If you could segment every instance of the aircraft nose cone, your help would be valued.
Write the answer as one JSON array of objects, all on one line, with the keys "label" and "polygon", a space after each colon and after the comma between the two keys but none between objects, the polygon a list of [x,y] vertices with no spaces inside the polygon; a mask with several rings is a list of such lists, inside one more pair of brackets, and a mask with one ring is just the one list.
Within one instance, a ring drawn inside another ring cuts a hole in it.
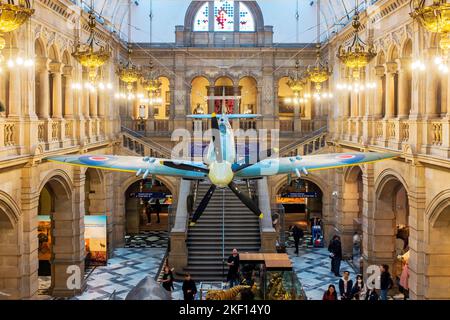
[{"label": "aircraft nose cone", "polygon": [[234,174],[232,170],[231,165],[229,162],[223,161],[225,162],[219,163],[215,162],[211,164],[210,169],[209,175],[208,176],[212,183],[217,186],[220,187],[226,187],[233,180]]}]

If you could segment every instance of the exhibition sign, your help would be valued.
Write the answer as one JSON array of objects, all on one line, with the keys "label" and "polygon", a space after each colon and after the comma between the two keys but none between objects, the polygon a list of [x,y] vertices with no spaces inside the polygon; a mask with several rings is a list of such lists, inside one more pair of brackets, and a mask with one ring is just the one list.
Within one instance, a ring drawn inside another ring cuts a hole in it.
[{"label": "exhibition sign", "polygon": [[107,216],[95,216],[91,215],[89,216],[85,216],[84,220],[85,224],[85,246],[87,257],[86,257],[91,265],[101,266],[107,264]]}]

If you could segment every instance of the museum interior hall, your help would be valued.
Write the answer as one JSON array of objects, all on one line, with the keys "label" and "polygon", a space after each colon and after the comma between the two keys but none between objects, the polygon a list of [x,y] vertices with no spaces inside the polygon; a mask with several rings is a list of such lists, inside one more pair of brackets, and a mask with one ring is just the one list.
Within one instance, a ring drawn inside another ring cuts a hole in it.
[{"label": "museum interior hall", "polygon": [[[381,300],[425,300],[450,299],[450,0],[7,0],[0,0],[0,300],[75,300],[186,299],[182,286],[188,273],[197,286],[196,300],[252,298],[258,300],[323,300],[330,285],[335,285],[339,299],[351,299],[337,290],[346,270],[355,285],[358,274],[366,285],[350,298],[368,300],[372,283]],[[391,281],[387,289],[373,280],[387,266]],[[240,258],[234,261],[233,248]]]}]

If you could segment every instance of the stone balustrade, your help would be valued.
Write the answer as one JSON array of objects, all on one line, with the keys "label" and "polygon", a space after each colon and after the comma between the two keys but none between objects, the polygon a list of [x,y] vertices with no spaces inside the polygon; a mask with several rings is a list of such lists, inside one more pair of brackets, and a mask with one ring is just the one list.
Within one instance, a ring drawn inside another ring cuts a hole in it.
[{"label": "stone balustrade", "polygon": [[[353,119],[343,119],[334,119],[331,132],[334,137],[345,142],[355,142],[366,141],[366,144],[380,147],[396,151],[403,151],[406,146],[412,146],[419,154],[440,156],[447,159],[450,154],[450,122],[447,118],[437,119],[412,120],[407,118],[403,119],[396,118],[388,119],[359,119],[356,121]],[[366,126],[371,129],[365,132],[354,129]],[[419,135],[418,132],[424,129],[424,135]],[[338,130],[342,127],[342,131]]]}]

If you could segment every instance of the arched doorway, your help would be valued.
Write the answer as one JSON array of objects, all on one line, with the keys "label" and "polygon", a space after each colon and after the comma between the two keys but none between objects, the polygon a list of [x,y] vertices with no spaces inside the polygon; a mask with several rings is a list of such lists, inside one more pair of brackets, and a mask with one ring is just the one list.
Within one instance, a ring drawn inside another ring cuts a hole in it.
[{"label": "arched doorway", "polygon": [[347,254],[352,257],[355,266],[360,266],[361,262],[360,259],[362,255],[363,227],[363,172],[359,166],[355,166],[350,168],[345,172],[343,196],[343,210],[342,214],[339,218],[341,219],[341,227],[344,231],[341,237],[344,254]]},{"label": "arched doorway", "polygon": [[393,279],[401,275],[401,261],[397,257],[406,253],[409,249],[409,203],[407,190],[404,183],[398,177],[388,174],[381,181],[378,185],[376,193],[375,216],[374,216],[376,228],[373,229],[374,237],[372,244],[373,255],[381,262],[389,265]]},{"label": "arched doorway", "polygon": [[192,114],[205,114],[210,113],[213,111],[208,109],[208,102],[207,98],[209,94],[208,89],[210,84],[207,78],[199,76],[194,78],[191,83],[191,98],[190,109]]},{"label": "arched doorway", "polygon": [[253,114],[258,113],[257,98],[258,91],[257,84],[256,80],[252,77],[247,77],[240,78],[239,84],[241,95],[241,99],[239,113],[244,114]]},{"label": "arched doorway", "polygon": [[425,274],[425,282],[423,285],[425,293],[425,299],[450,299],[450,293],[449,289],[450,283],[450,266],[449,262],[450,256],[450,190],[444,190],[431,203],[426,215],[428,219],[426,237]]},{"label": "arched doorway", "polygon": [[[38,272],[40,289],[39,293],[44,294],[49,294],[53,296],[64,296],[73,295],[81,291],[84,275],[84,261],[85,255],[83,243],[84,236],[80,230],[81,220],[85,217],[79,210],[75,210],[76,205],[73,201],[73,188],[68,177],[63,173],[50,177],[41,188],[39,194],[38,217],[38,251],[39,267]],[[75,273],[80,277],[81,287],[68,288],[68,279],[72,274],[68,270],[69,267],[76,269]]]},{"label": "arched doorway", "polygon": [[223,106],[223,100],[221,97],[227,96],[229,97],[236,96],[240,96],[239,87],[237,86],[235,87],[232,79],[224,76],[217,79],[214,84],[214,98],[215,96],[214,105],[214,112],[219,113],[226,112],[224,113],[230,114],[235,113],[235,108],[238,108],[239,102],[235,99],[225,99],[225,103]]},{"label": "arched doorway", "polygon": [[[147,231],[168,231],[170,222],[169,215],[170,206],[173,202],[173,198],[171,190],[160,180],[144,179],[135,182],[128,187],[125,193],[125,208],[126,230],[126,234],[131,235],[135,235]],[[159,223],[157,216],[157,210],[159,213]]]},{"label": "arched doorway", "polygon": [[275,216],[273,220],[279,219],[279,225],[275,228],[281,233],[285,232],[286,239],[288,239],[290,227],[291,229],[295,224],[306,232],[311,234],[311,240],[308,245],[313,244],[313,225],[320,225],[320,233],[314,232],[314,236],[324,237],[323,233],[324,227],[322,222],[323,216],[323,192],[319,186],[310,180],[302,178],[290,178],[282,187],[277,190],[276,201],[277,206],[282,206],[284,213],[284,218],[281,214],[278,218]]},{"label": "arched doorway", "polygon": [[2,245],[0,247],[0,292],[4,293],[0,296],[0,300],[7,299],[21,299],[21,280],[20,278],[21,272],[16,269],[20,268],[21,251],[19,244],[20,240],[19,238],[18,209],[8,195],[0,193],[0,240]]}]

